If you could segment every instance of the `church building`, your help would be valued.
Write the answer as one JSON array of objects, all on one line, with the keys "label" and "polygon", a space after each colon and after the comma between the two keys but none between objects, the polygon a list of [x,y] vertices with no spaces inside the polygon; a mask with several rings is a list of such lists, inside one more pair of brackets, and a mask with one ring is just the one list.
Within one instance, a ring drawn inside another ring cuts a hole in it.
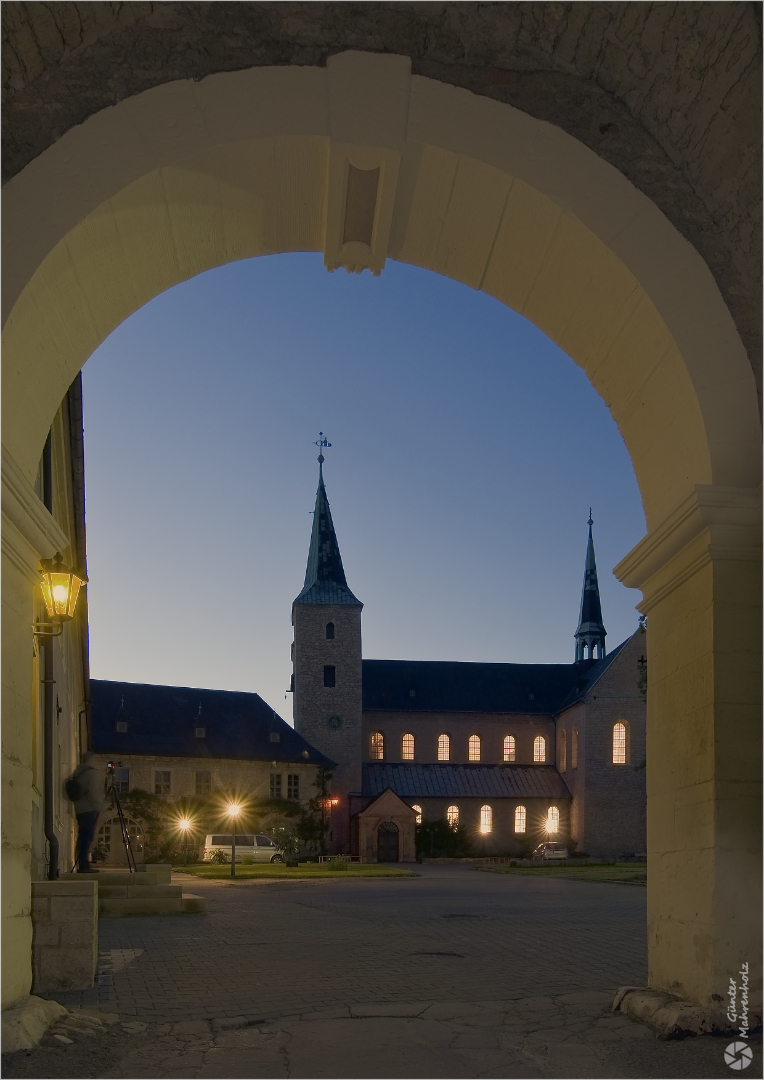
[{"label": "church building", "polygon": [[322,455],[304,587],[293,603],[292,687],[295,731],[333,763],[331,849],[361,854],[371,861],[413,860],[415,824],[437,818],[465,827],[476,853],[525,855],[544,840],[561,840],[573,849],[598,857],[633,854],[645,851],[645,632],[642,628],[608,654],[606,649],[590,516],[583,589],[572,664],[473,663],[363,659],[360,602],[348,587],[325,488]]}]

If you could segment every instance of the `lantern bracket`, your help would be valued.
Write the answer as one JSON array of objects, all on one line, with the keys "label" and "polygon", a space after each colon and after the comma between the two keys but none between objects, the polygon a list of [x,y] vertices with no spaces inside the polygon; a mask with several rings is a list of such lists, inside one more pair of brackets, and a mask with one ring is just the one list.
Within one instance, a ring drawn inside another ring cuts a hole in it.
[{"label": "lantern bracket", "polygon": [[44,622],[40,620],[36,620],[32,625],[34,638],[43,638],[48,637],[52,638],[60,636],[63,632],[63,621],[51,622]]}]

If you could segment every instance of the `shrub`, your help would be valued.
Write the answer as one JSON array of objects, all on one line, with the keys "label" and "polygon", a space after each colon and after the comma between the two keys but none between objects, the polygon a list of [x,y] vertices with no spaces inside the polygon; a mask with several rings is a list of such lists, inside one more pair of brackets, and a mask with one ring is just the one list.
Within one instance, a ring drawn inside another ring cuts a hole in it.
[{"label": "shrub", "polygon": [[218,864],[226,864],[230,863],[230,857],[228,853],[220,849],[216,849],[212,854],[210,858],[210,862]]},{"label": "shrub", "polygon": [[343,855],[338,855],[331,860],[328,865],[328,869],[334,871],[344,871],[348,870],[349,864],[349,859]]},{"label": "shrub", "polygon": [[472,845],[465,826],[459,825],[453,829],[445,818],[441,818],[424,822],[416,827],[416,850],[417,858],[447,858],[466,857],[472,854]]}]

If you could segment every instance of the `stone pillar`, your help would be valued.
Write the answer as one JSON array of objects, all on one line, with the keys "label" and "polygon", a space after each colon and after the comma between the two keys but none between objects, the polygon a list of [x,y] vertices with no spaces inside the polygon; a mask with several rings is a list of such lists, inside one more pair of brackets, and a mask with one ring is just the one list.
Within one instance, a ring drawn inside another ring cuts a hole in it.
[{"label": "stone pillar", "polygon": [[750,1007],[761,1013],[760,910],[761,876],[760,796],[761,612],[760,492],[699,485],[664,523],[645,537],[614,571],[623,583],[644,592],[640,610],[648,615],[647,781],[649,986],[699,1003],[721,1019],[725,1011],[729,979],[738,980],[742,963],[750,964]]},{"label": "stone pillar", "polygon": [[57,880],[32,883],[33,957],[33,992],[40,994],[93,988],[98,954],[98,886],[96,881],[83,876],[81,880]]}]

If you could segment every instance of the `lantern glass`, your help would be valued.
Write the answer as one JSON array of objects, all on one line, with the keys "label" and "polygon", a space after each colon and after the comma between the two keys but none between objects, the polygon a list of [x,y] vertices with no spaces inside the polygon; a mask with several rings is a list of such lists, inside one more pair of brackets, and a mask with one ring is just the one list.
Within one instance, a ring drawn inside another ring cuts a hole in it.
[{"label": "lantern glass", "polygon": [[41,587],[48,617],[57,621],[67,620],[73,618],[79,592],[86,579],[76,574],[73,569],[69,569],[64,566],[62,557],[58,554],[55,560],[42,562],[42,572]]}]

